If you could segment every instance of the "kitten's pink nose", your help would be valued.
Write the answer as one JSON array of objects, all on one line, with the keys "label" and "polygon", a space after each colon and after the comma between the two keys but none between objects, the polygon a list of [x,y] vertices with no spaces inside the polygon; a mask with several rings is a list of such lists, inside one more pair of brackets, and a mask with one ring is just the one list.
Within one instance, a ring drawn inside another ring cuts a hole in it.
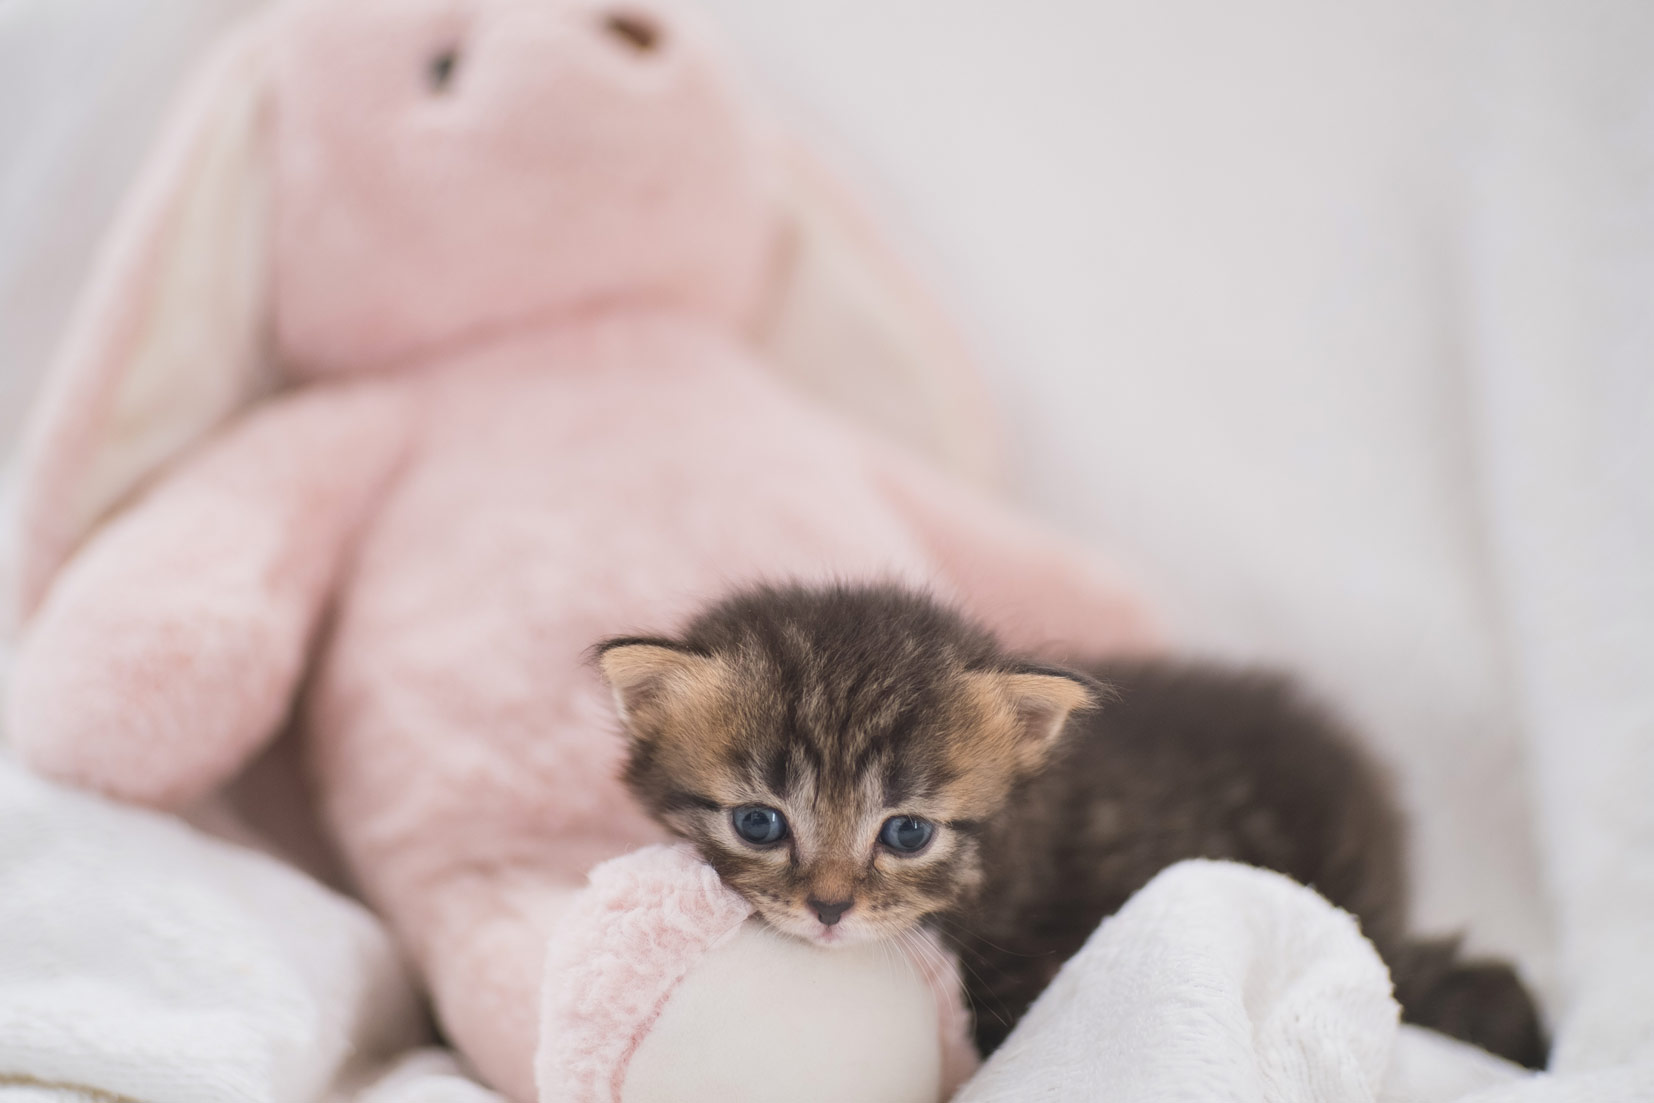
[{"label": "kitten's pink nose", "polygon": [[821,922],[827,926],[832,926],[838,923],[842,915],[853,906],[853,898],[847,898],[840,901],[829,902],[823,901],[811,896],[807,901],[808,906],[813,910]]}]

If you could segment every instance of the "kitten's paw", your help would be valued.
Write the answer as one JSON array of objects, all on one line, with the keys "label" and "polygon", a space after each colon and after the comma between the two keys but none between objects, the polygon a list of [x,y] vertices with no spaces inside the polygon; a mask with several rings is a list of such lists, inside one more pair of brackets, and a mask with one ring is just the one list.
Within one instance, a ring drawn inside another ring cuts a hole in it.
[{"label": "kitten's paw", "polygon": [[1531,1069],[1545,1068],[1549,1045],[1534,998],[1511,966],[1497,960],[1458,961],[1456,940],[1437,942],[1414,943],[1401,950],[1392,966],[1398,1000],[1402,1005],[1404,1019],[1471,1043]]},{"label": "kitten's paw", "polygon": [[1544,1068],[1549,1046],[1533,999],[1510,965],[1490,961],[1461,965],[1445,977],[1426,1005],[1436,1028],[1529,1068]]}]

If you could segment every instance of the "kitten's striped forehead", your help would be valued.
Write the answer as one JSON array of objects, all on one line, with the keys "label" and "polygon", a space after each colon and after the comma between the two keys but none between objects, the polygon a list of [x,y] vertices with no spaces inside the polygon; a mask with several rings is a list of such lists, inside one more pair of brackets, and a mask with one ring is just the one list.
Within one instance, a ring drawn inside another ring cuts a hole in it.
[{"label": "kitten's striped forehead", "polygon": [[917,796],[930,796],[953,777],[948,745],[951,671],[932,664],[928,670],[916,670],[911,656],[897,656],[897,661],[850,664],[808,649],[803,641],[789,654],[748,654],[738,666],[737,691],[744,696],[739,712],[750,721],[730,750],[752,783],[795,800],[802,798],[824,805],[851,808],[868,804],[891,807]]}]

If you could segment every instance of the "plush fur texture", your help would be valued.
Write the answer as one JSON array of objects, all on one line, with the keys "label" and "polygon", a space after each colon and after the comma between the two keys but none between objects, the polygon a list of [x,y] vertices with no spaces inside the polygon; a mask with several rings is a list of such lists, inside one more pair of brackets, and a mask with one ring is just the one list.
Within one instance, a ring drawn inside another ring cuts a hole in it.
[{"label": "plush fur texture", "polygon": [[[875,574],[941,587],[1023,646],[1143,647],[1151,639],[1133,595],[1118,581],[1044,534],[803,398],[759,352],[798,345],[754,337],[765,314],[816,321],[833,314],[790,298],[787,198],[776,191],[785,158],[749,111],[702,26],[688,15],[628,4],[656,34],[650,50],[615,30],[604,6],[571,0],[304,0],[274,9],[209,68],[92,291],[29,440],[21,485],[21,612],[28,618],[11,695],[10,731],[19,754],[45,773],[150,805],[177,807],[221,784],[289,722],[299,729],[327,825],[360,892],[387,917],[433,992],[441,1024],[477,1069],[515,1101],[533,1098],[546,934],[576,899],[591,867],[662,837],[617,779],[623,749],[607,694],[581,654],[591,641],[643,625],[672,625],[733,582]],[[188,308],[229,272],[242,309],[204,322]],[[878,305],[864,318],[864,333],[909,331],[865,323],[906,302],[897,285],[875,279],[854,301]],[[166,433],[141,432],[163,410]]]},{"label": "plush fur texture", "polygon": [[[552,939],[547,956],[554,970],[568,977],[571,983],[546,991],[542,1016],[549,1043],[538,1052],[543,1101],[619,1098],[630,1052],[655,1018],[684,974],[710,947],[733,934],[751,913],[749,904],[720,885],[714,872],[686,852],[657,846],[597,866],[571,920]],[[662,886],[670,886],[670,897],[661,901]]]},{"label": "plush fur texture", "polygon": [[[1390,966],[1405,1016],[1538,1068],[1546,1051],[1534,1003],[1507,964],[1457,961],[1453,944],[1422,943],[1409,938],[1401,826],[1383,778],[1339,725],[1283,678],[1158,660],[1055,668],[1003,649],[990,632],[921,593],[895,586],[763,587],[720,600],[675,638],[610,640],[598,655],[633,736],[626,780],[663,824],[694,843],[722,877],[778,929],[827,945],[903,937],[922,923],[935,925],[962,955],[980,1049],[992,1052],[1096,927],[1167,866],[1189,858],[1230,859],[1283,872],[1354,915]],[[741,815],[755,809],[786,824],[754,842],[738,833]],[[898,847],[880,828],[913,820],[929,826],[913,848]]]},{"label": "plush fur texture", "polygon": [[[542,1018],[547,1041],[537,1056],[542,1103],[621,1098],[632,1055],[686,974],[712,948],[737,936],[753,910],[746,900],[723,885],[714,871],[688,847],[649,847],[598,866],[574,911],[553,933],[548,956],[551,972],[568,977],[568,984],[545,990]],[[975,1067],[950,958],[928,938],[902,953],[930,990],[943,1040],[941,1081],[948,1095]],[[837,1063],[843,1054],[822,1056]]]}]

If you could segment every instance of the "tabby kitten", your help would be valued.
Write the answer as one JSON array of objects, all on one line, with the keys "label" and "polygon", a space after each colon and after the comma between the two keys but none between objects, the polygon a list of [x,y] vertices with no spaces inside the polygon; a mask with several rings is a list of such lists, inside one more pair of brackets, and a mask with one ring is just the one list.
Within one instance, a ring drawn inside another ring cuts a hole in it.
[{"label": "tabby kitten", "polygon": [[1355,915],[1391,968],[1404,1016],[1537,1068],[1546,1050],[1532,1000],[1507,964],[1457,961],[1455,943],[1410,941],[1404,930],[1405,888],[1398,817],[1379,775],[1333,722],[1277,677],[1160,661],[1054,667],[1005,652],[990,633],[920,593],[892,586],[760,587],[719,602],[696,618],[680,637],[610,639],[595,650],[631,741],[624,780],[659,823],[690,842],[772,927],[814,943],[841,945],[899,936],[921,924],[932,924],[961,956],[980,1050],[990,1053],[1094,928],[1166,865],[1193,857],[1231,859],[1283,872]]}]

